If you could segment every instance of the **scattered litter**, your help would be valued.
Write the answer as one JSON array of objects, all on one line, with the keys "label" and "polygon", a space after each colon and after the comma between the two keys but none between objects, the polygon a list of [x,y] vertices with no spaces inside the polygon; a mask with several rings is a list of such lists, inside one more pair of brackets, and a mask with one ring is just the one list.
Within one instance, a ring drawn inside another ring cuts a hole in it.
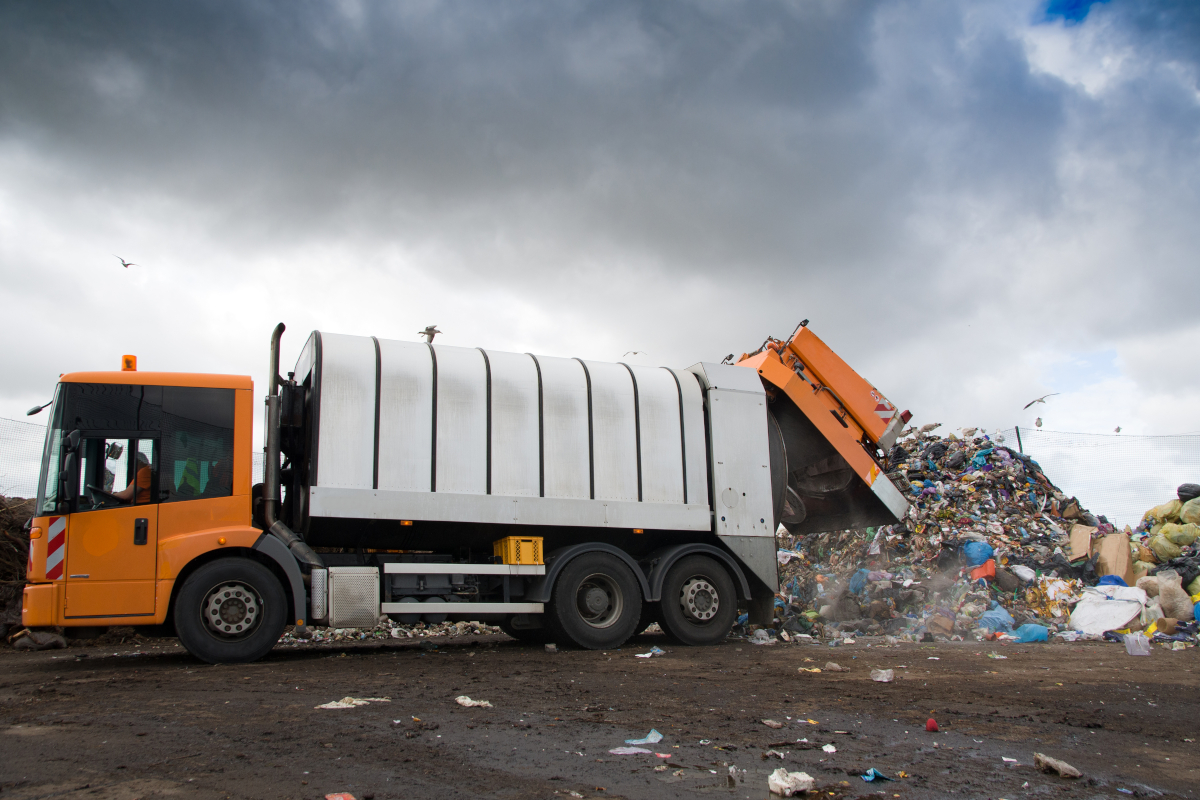
[{"label": "scattered litter", "polygon": [[9,637],[8,641],[13,645],[14,650],[26,650],[39,651],[53,649],[64,649],[68,646],[65,638],[61,635],[45,631],[33,631],[24,629]]},{"label": "scattered litter", "polygon": [[775,640],[766,630],[760,628],[753,633],[749,638],[750,643],[757,645],[775,645]]},{"label": "scattered litter", "polygon": [[821,673],[823,669],[817,668],[811,668],[799,667],[798,670],[799,672],[816,673]]},{"label": "scattered litter", "polygon": [[625,744],[634,745],[655,744],[661,742],[664,736],[654,728],[645,737],[638,739],[631,739],[625,740]]},{"label": "scattered litter", "polygon": [[350,708],[367,705],[373,702],[390,702],[390,698],[361,698],[345,697],[340,700],[330,702],[316,706],[315,709],[335,709]]},{"label": "scattered litter", "polygon": [[338,793],[325,794],[325,800],[357,800],[351,793],[345,792],[338,792]]},{"label": "scattered litter", "polygon": [[891,669],[872,669],[870,675],[872,680],[878,682],[892,682],[894,679],[894,671]]},{"label": "scattered litter", "polygon": [[889,781],[895,780],[889,777],[888,777],[874,768],[869,768],[865,774],[861,776],[864,781],[868,782],[872,782],[876,780]]},{"label": "scattered litter", "polygon": [[557,653],[558,651],[557,645],[554,643],[545,643],[544,648],[545,652],[550,653]]},{"label": "scattered litter", "polygon": [[1063,761],[1050,757],[1040,753],[1034,753],[1034,765],[1043,772],[1048,773],[1057,773],[1060,777],[1067,778],[1079,778],[1083,774],[1077,769]]},{"label": "scattered litter", "polygon": [[775,770],[768,778],[768,788],[771,793],[785,797],[789,797],[801,792],[806,792],[814,788],[815,780],[805,772],[790,772],[782,767]]},{"label": "scattered litter", "polygon": [[465,695],[455,697],[455,702],[461,706],[466,707],[476,707],[493,708],[494,706],[488,700],[473,700]]},{"label": "scattered litter", "polygon": [[825,671],[832,672],[846,672],[850,671],[849,668],[841,666],[835,662],[830,662],[826,663],[824,667]]},{"label": "scattered litter", "polygon": [[784,727],[784,723],[775,720],[769,719],[762,719],[761,722],[768,727],[774,729],[779,729]]},{"label": "scattered litter", "polygon": [[656,646],[654,646],[649,652],[640,654],[635,654],[635,657],[648,659],[654,657],[665,655],[665,651]]},{"label": "scattered litter", "polygon": [[827,744],[822,747],[823,751],[828,754],[832,754],[838,752],[835,746],[831,744]]},{"label": "scattered litter", "polygon": [[652,754],[653,751],[640,747],[624,746],[626,747],[618,747],[607,751],[611,754],[616,755],[647,754]]},{"label": "scattered litter", "polygon": [[1006,763],[1018,764],[1018,760],[1013,758],[1003,757],[1002,756],[1002,761]]},{"label": "scattered litter", "polygon": [[762,756],[764,760],[772,758],[777,758],[781,760],[785,759],[785,754],[776,750],[772,749],[765,752]]},{"label": "scattered litter", "polygon": [[934,718],[929,718],[926,723],[926,731],[935,733],[940,731],[937,723]]},{"label": "scattered litter", "polygon": [[1009,658],[994,651],[988,654],[988,658],[993,659],[997,659],[1001,660]]},{"label": "scattered litter", "polygon": [[1142,632],[1135,632],[1127,634],[1123,637],[1125,647],[1128,654],[1132,656],[1149,656],[1151,653],[1150,641]]}]

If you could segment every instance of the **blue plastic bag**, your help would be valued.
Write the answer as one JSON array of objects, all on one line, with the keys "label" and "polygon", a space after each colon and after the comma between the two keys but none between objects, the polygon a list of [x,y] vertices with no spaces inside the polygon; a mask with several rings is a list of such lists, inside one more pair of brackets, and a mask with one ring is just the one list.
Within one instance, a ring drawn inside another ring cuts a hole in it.
[{"label": "blue plastic bag", "polygon": [[967,560],[969,565],[973,567],[982,565],[988,560],[993,558],[994,552],[993,548],[987,543],[974,541],[970,541],[962,546],[962,552]]},{"label": "blue plastic bag", "polygon": [[1044,642],[1048,641],[1048,628],[1037,624],[1027,623],[1016,628],[1014,632],[1017,636],[1018,643]]},{"label": "blue plastic bag", "polygon": [[1099,580],[1098,585],[1105,586],[1118,586],[1127,587],[1128,585],[1122,578],[1116,575],[1104,575]]},{"label": "blue plastic bag", "polygon": [[848,589],[853,594],[860,594],[866,586],[868,581],[868,571],[865,569],[859,569],[850,579]]},{"label": "blue plastic bag", "polygon": [[1014,620],[1007,610],[995,603],[993,608],[983,614],[978,621],[978,626],[990,630],[1002,632],[1012,631]]}]

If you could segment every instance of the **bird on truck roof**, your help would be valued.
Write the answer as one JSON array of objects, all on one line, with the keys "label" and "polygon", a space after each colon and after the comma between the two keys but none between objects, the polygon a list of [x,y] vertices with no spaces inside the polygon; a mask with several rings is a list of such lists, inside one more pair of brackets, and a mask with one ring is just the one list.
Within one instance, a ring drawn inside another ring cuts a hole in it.
[{"label": "bird on truck roof", "polygon": [[114,257],[118,258],[118,259],[123,267],[127,268],[131,266],[137,266],[137,264],[131,262],[127,262],[123,257],[118,256],[114,254]]}]

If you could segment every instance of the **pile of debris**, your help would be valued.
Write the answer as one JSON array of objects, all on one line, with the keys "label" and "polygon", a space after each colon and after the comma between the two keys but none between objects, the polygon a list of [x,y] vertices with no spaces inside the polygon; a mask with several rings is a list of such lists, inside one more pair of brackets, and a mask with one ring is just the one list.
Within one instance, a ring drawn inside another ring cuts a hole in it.
[{"label": "pile of debris", "polygon": [[[1117,531],[1104,516],[1095,516],[1060,490],[1031,458],[1004,445],[1004,437],[973,428],[944,437],[933,434],[936,424],[908,431],[887,456],[888,475],[912,503],[905,521],[888,526],[794,537],[779,529],[780,589],[773,633],[784,639],[841,638],[855,634],[890,636],[905,640],[1014,639],[1021,642],[1102,637],[1106,630],[1145,630],[1160,640],[1191,642],[1196,630],[1190,614],[1167,634],[1152,628],[1157,612],[1148,592],[1134,587],[1137,580],[1169,566],[1200,589],[1200,561],[1190,546],[1200,533],[1200,524],[1183,521],[1183,502],[1150,511],[1143,532]],[[1114,603],[1104,607],[1110,616],[1099,622],[1087,616],[1092,600],[1113,600],[1116,593],[1132,603],[1120,624],[1112,621]],[[1144,549],[1156,555],[1163,567],[1134,559]]]},{"label": "pile of debris", "polygon": [[278,644],[293,646],[332,643],[351,643],[361,641],[402,640],[488,635],[502,633],[499,627],[478,622],[453,622],[400,624],[385,615],[380,617],[374,628],[297,627],[286,630]]},{"label": "pile of debris", "polygon": [[7,498],[0,495],[0,639],[7,635],[10,628],[19,627],[21,612],[21,597],[25,581],[29,546],[28,531],[24,528],[32,515],[35,501],[18,498]]}]

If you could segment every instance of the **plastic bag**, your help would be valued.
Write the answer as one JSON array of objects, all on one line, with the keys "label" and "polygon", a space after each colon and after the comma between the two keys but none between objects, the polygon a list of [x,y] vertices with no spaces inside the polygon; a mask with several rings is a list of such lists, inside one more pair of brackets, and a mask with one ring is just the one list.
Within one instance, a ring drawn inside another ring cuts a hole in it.
[{"label": "plastic bag", "polygon": [[1030,583],[1036,579],[1036,574],[1034,570],[1026,566],[1020,565],[1014,565],[1010,567],[1010,571],[1023,581]]},{"label": "plastic bag", "polygon": [[1047,642],[1049,633],[1047,628],[1038,624],[1027,623],[1018,627],[1014,632],[1016,634],[1018,643]]},{"label": "plastic bag", "polygon": [[1159,590],[1158,577],[1147,575],[1140,578],[1136,581],[1136,587],[1141,589],[1146,592],[1147,596],[1152,598],[1158,596]]},{"label": "plastic bag", "polygon": [[797,793],[806,792],[814,787],[815,780],[805,772],[789,772],[782,767],[775,770],[768,778],[768,788],[771,793],[786,797],[790,797]]},{"label": "plastic bag", "polygon": [[1167,539],[1174,544],[1181,546],[1186,546],[1192,544],[1200,535],[1200,525],[1190,524],[1167,523],[1163,525],[1159,534]]},{"label": "plastic bag", "polygon": [[1184,621],[1194,619],[1193,603],[1181,584],[1181,576],[1174,570],[1159,570],[1157,577],[1159,585],[1159,603],[1164,616]]},{"label": "plastic bag", "polygon": [[1200,524],[1200,497],[1190,500],[1182,505],[1179,515],[1181,522],[1191,524]]},{"label": "plastic bag", "polygon": [[1148,638],[1140,632],[1136,632],[1124,635],[1124,643],[1128,654],[1132,656],[1149,656],[1151,653],[1150,643]]},{"label": "plastic bag", "polygon": [[1200,574],[1187,585],[1186,590],[1190,597],[1200,593]]},{"label": "plastic bag", "polygon": [[993,548],[988,544],[984,542],[978,542],[972,541],[963,545],[962,550],[964,556],[970,566],[975,567],[982,565],[988,560],[993,558],[994,552]]},{"label": "plastic bag", "polygon": [[1160,563],[1164,563],[1180,556],[1182,552],[1180,546],[1172,542],[1163,535],[1159,534],[1151,538],[1148,543],[1150,548],[1154,553]]},{"label": "plastic bag", "polygon": [[1012,630],[1014,621],[1012,617],[1006,609],[996,604],[993,608],[983,614],[978,621],[978,626],[990,630],[1007,632]]},{"label": "plastic bag", "polygon": [[1168,502],[1155,507],[1147,511],[1142,518],[1142,523],[1146,523],[1152,519],[1156,522],[1179,522],[1180,514],[1183,504],[1180,500],[1176,498]]}]

